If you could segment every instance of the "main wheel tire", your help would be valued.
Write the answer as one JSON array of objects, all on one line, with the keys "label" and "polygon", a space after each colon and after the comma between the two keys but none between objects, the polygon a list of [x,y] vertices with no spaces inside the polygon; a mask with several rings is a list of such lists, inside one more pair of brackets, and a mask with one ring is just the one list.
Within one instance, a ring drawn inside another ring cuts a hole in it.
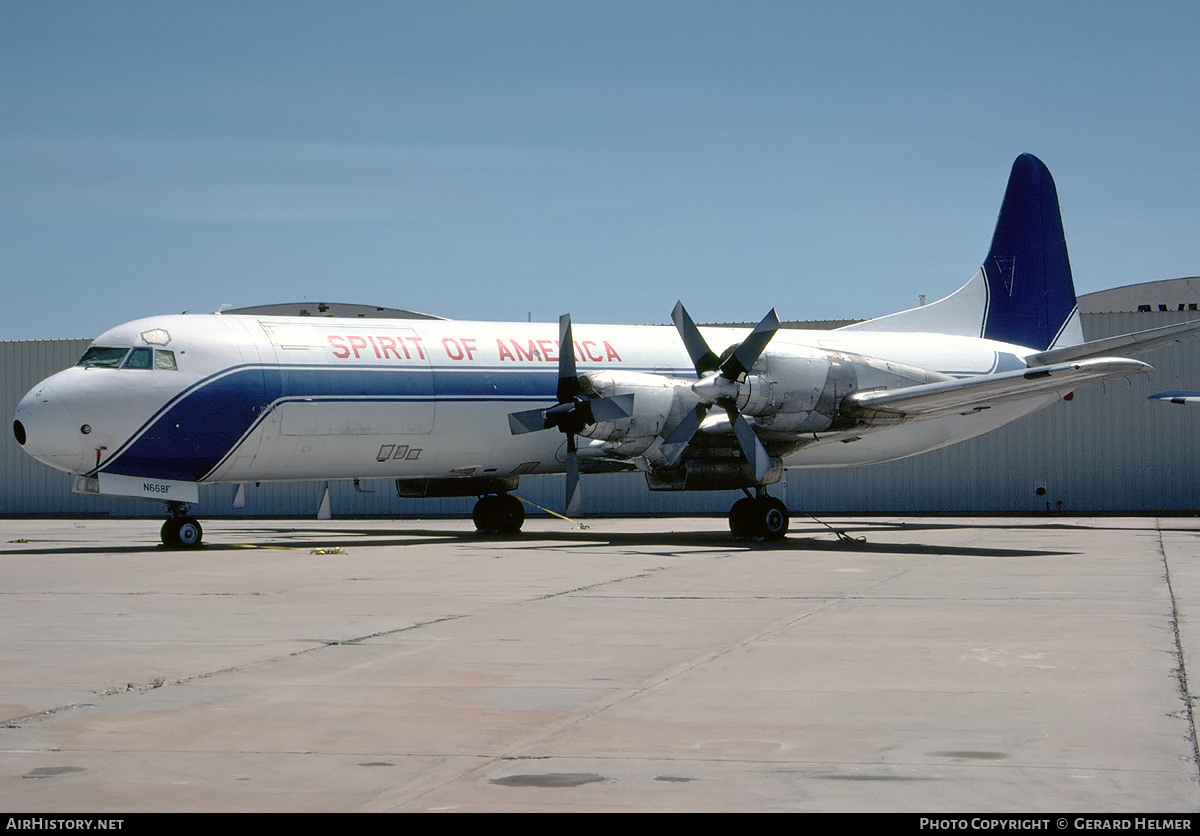
[{"label": "main wheel tire", "polygon": [[763,497],[759,502],[759,521],[762,536],[767,540],[779,540],[784,538],[787,533],[790,519],[788,510],[782,501],[773,497]]},{"label": "main wheel tire", "polygon": [[729,513],[729,524],[732,535],[739,539],[752,539],[756,534],[757,503],[753,499],[743,498],[735,502]]},{"label": "main wheel tire", "polygon": [[481,532],[491,534],[515,534],[520,531],[525,520],[524,507],[520,500],[508,494],[487,495],[480,498],[473,509],[473,518],[476,528]]},{"label": "main wheel tire", "polygon": [[525,520],[524,506],[520,500],[508,493],[497,497],[499,501],[498,510],[498,531],[503,534],[515,534],[520,531]]},{"label": "main wheel tire", "polygon": [[478,531],[485,533],[494,533],[498,531],[498,506],[500,497],[493,495],[484,495],[478,500],[473,510],[473,521]]}]

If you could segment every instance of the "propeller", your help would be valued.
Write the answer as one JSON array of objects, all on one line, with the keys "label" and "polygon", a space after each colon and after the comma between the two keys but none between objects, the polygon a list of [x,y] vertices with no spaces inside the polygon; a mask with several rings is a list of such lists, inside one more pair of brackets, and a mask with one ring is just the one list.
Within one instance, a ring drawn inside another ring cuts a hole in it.
[{"label": "propeller", "polygon": [[559,321],[560,334],[558,368],[557,405],[547,408],[523,411],[509,414],[510,430],[514,435],[546,429],[556,428],[566,435],[567,449],[566,516],[576,516],[581,509],[579,458],[576,437],[586,427],[599,422],[619,420],[631,416],[634,396],[629,394],[606,397],[591,396],[585,391],[577,372],[570,314],[563,314]]},{"label": "propeller", "polygon": [[751,369],[781,325],[773,308],[743,341],[723,359],[713,352],[682,303],[678,302],[672,313],[672,319],[700,379],[691,388],[700,399],[699,403],[668,432],[664,434],[664,448],[674,448],[673,464],[682,453],[683,449],[696,433],[712,406],[718,406],[726,412],[740,446],[757,479],[762,480],[773,466],[771,460],[749,421],[739,410],[737,404],[741,378]]}]

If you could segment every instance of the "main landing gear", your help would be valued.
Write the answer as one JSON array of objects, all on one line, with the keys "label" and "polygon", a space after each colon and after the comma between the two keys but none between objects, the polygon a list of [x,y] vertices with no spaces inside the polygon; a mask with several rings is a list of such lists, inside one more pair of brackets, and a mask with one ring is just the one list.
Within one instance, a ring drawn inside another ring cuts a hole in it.
[{"label": "main landing gear", "polygon": [[189,508],[187,504],[171,502],[167,504],[170,515],[161,528],[161,539],[164,546],[169,549],[193,549],[201,547],[203,532],[200,523],[193,517],[188,514]]},{"label": "main landing gear", "polygon": [[519,533],[525,520],[525,513],[523,505],[520,500],[508,493],[490,494],[480,497],[473,510],[473,520],[480,533],[510,535]]},{"label": "main landing gear", "polygon": [[[740,539],[782,540],[786,535],[789,527],[790,515],[784,503],[759,489],[757,496],[748,495],[735,503],[729,514],[730,533]],[[519,533],[525,520],[525,512],[521,501],[509,493],[485,495],[479,498],[473,510],[473,520],[478,531],[485,534],[513,535]]]},{"label": "main landing gear", "polygon": [[789,525],[789,512],[782,501],[767,494],[760,488],[756,496],[751,497],[748,492],[746,497],[737,501],[733,506],[729,514],[730,530],[734,537],[741,539],[762,538],[769,541],[780,540],[786,536]]}]

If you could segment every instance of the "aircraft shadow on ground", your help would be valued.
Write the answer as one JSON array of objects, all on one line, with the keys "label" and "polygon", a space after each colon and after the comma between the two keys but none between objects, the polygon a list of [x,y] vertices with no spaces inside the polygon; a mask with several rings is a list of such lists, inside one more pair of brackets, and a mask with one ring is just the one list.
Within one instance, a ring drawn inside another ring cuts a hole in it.
[{"label": "aircraft shadow on ground", "polygon": [[[306,549],[399,548],[429,545],[485,546],[489,543],[520,543],[524,548],[551,551],[558,548],[618,547],[628,549],[653,548],[656,554],[672,554],[674,546],[689,553],[708,552],[727,554],[758,552],[833,552],[871,554],[943,555],[947,557],[1042,557],[1079,553],[1060,549],[1009,548],[985,546],[957,546],[940,543],[874,541],[870,535],[972,529],[1011,531],[1043,529],[1093,531],[1098,529],[1131,530],[1118,524],[1108,527],[1061,522],[1029,523],[929,522],[847,522],[835,528],[823,523],[793,523],[792,533],[780,541],[735,540],[715,518],[713,531],[606,531],[593,529],[527,530],[516,536],[490,536],[459,528],[360,528],[352,522],[301,528],[247,524],[245,529],[222,529],[210,534],[200,552],[235,551],[239,549]],[[173,551],[155,543],[116,543],[40,540],[12,543],[0,551],[0,558],[10,555],[182,554],[188,551]]]},{"label": "aircraft shadow on ground", "polygon": [[[318,529],[256,528],[248,530],[245,544],[232,546],[210,543],[205,548],[294,548],[299,549],[373,547],[410,547],[420,545],[447,544],[481,546],[519,543],[523,549],[552,551],[564,548],[590,548],[653,549],[656,554],[694,554],[707,552],[725,555],[766,551],[777,552],[823,552],[922,555],[1010,557],[1052,556],[1075,553],[1049,549],[1029,549],[902,542],[872,542],[864,535],[882,530],[880,525],[838,528],[842,536],[818,527],[796,530],[781,541],[737,540],[722,527],[709,531],[623,532],[574,529],[551,531],[527,531],[508,537],[483,535],[472,530],[427,528],[395,530],[333,526]],[[939,528],[976,527],[971,526],[930,526],[930,531]],[[896,531],[899,526],[889,525],[884,530]]]},{"label": "aircraft shadow on ground", "polygon": [[[618,532],[573,528],[539,531],[528,530],[511,537],[487,536],[470,529],[431,527],[397,529],[357,527],[350,521],[318,527],[291,528],[248,524],[243,531],[227,529],[212,532],[200,552],[265,549],[306,550],[364,547],[408,547],[439,544],[474,545],[521,543],[526,549],[551,550],[567,547],[653,548],[657,554],[673,554],[669,547],[726,554],[764,551],[825,552],[914,555],[1010,557],[1060,556],[1079,553],[1071,550],[1014,548],[902,542],[875,542],[870,535],[946,531],[964,529],[1007,531],[1055,530],[1144,530],[1134,526],[1083,524],[1060,521],[1031,523],[1024,521],[986,523],[975,518],[970,521],[839,521],[837,527],[818,522],[794,521],[792,532],[782,541],[735,540],[715,518],[713,531]],[[10,544],[0,551],[0,555],[112,555],[146,553],[187,555],[188,550],[172,551],[156,543],[106,543],[71,540],[42,540]],[[1183,526],[1158,529],[1196,533],[1196,529]],[[241,542],[225,542],[238,537]]]}]

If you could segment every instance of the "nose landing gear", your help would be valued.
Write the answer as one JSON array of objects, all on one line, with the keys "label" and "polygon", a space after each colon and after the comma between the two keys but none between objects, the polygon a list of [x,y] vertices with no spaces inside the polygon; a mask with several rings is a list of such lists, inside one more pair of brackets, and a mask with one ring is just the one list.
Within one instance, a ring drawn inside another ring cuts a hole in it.
[{"label": "nose landing gear", "polygon": [[203,532],[200,523],[193,517],[188,514],[189,506],[184,503],[168,502],[167,507],[170,515],[163,525],[160,532],[162,543],[167,549],[195,549],[201,547]]}]

